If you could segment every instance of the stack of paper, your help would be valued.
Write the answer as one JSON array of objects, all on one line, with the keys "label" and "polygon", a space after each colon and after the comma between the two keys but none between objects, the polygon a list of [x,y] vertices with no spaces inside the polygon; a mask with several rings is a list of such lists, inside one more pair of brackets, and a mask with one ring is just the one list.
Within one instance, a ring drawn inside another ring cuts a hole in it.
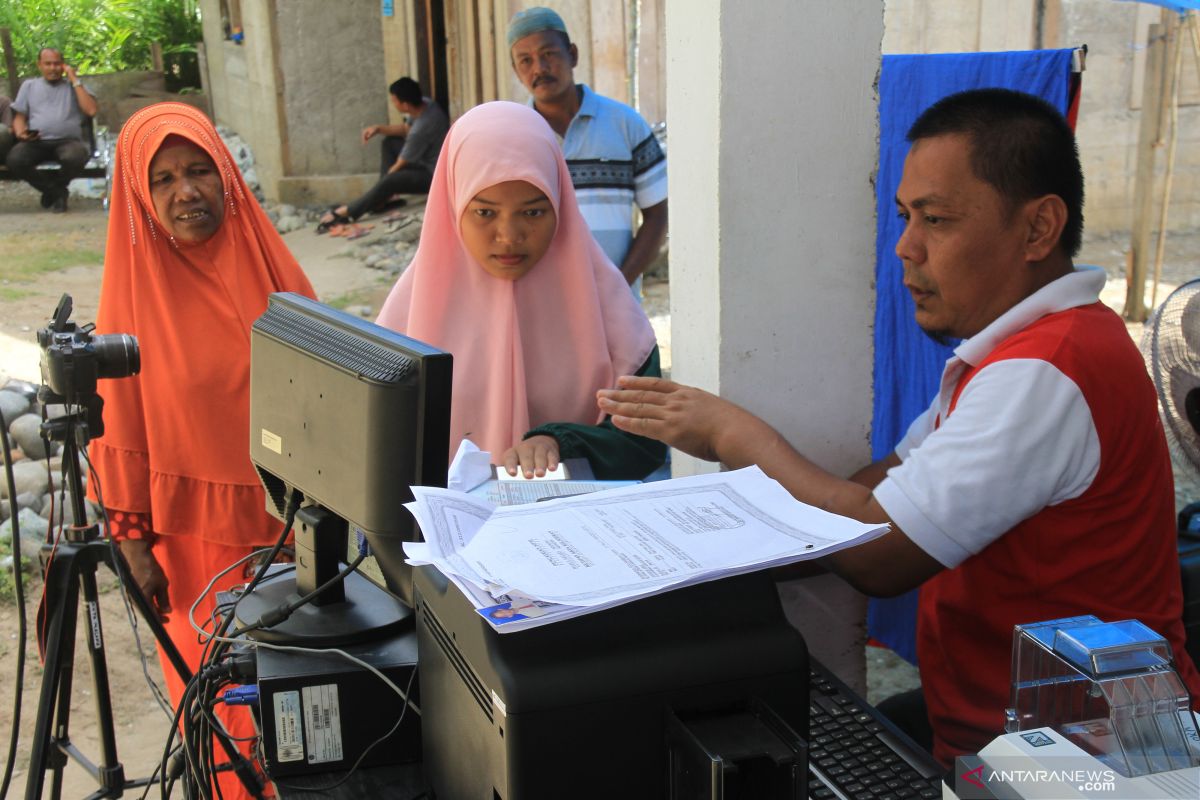
[{"label": "stack of paper", "polygon": [[459,491],[414,486],[415,502],[407,505],[420,523],[426,542],[404,544],[410,565],[434,565],[462,590],[484,617],[501,633],[531,627],[601,610],[674,588],[822,556],[881,535],[887,526],[860,523],[801,503],[755,466],[742,470],[661,481],[523,505],[499,507]]}]

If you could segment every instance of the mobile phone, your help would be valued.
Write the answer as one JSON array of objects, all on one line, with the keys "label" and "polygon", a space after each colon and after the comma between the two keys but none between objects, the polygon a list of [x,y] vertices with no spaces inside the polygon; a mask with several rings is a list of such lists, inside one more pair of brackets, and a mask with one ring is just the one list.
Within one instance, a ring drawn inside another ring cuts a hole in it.
[{"label": "mobile phone", "polygon": [[37,129],[27,129],[26,133],[31,136],[38,136],[41,132]]}]

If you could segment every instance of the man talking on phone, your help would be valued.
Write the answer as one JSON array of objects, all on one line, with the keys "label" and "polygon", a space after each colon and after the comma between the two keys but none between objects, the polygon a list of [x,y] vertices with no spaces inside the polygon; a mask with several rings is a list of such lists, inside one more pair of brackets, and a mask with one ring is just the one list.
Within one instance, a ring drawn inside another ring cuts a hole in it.
[{"label": "man talking on phone", "polygon": [[[20,88],[12,107],[13,113],[12,132],[16,140],[6,159],[7,169],[41,192],[41,206],[58,214],[67,211],[68,184],[86,168],[92,148],[85,141],[83,129],[84,119],[94,117],[99,109],[95,96],[79,79],[74,68],[64,63],[61,51],[47,46],[39,52],[38,65],[42,77],[26,81]],[[48,161],[58,162],[62,167],[57,170],[37,170],[38,165]]]}]

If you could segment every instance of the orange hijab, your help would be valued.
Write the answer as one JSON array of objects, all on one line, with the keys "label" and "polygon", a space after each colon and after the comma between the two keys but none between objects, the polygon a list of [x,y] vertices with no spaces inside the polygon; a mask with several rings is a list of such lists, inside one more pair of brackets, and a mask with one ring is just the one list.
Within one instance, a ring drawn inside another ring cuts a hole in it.
[{"label": "orange hijab", "polygon": [[[208,119],[192,106],[167,102],[141,109],[128,120],[119,135],[97,327],[99,333],[128,333],[137,336],[141,354],[141,374],[133,377],[100,381],[99,393],[104,397],[105,434],[89,446],[90,457],[100,477],[104,504],[111,509],[151,513],[156,534],[193,535],[224,544],[265,544],[277,539],[279,527],[264,511],[264,494],[249,457],[250,325],[266,309],[268,293],[286,290],[314,296],[309,281],[248,189],[229,152]],[[214,161],[224,185],[223,223],[209,240],[197,244],[178,243],[165,233],[150,198],[149,165],[166,138],[180,135],[204,150]]]},{"label": "orange hijab", "polygon": [[[618,375],[636,373],[656,346],[653,329],[623,277],[594,240],[578,208],[567,165],[551,128],[533,108],[509,102],[490,102],[471,109],[454,124],[445,141],[434,173],[417,254],[386,300],[377,322],[447,351],[454,356],[450,452],[452,456],[464,436],[497,458],[532,428],[552,422],[600,423],[595,391],[613,386]],[[492,185],[522,179],[540,189],[552,203],[557,221],[554,239],[543,258],[518,281],[490,276],[465,249],[460,232],[460,215],[475,195]]]}]

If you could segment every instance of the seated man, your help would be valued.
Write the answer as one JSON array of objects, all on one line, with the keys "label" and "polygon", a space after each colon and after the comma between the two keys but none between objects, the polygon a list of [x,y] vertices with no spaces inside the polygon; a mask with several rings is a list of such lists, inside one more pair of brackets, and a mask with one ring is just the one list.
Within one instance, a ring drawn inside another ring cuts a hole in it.
[{"label": "seated man", "polygon": [[363,144],[380,133],[386,137],[382,145],[384,160],[390,158],[399,139],[399,150],[384,171],[380,181],[361,197],[347,205],[336,206],[323,216],[317,230],[323,234],[331,225],[345,223],[385,206],[394,194],[428,194],[440,149],[449,127],[449,121],[445,112],[433,99],[423,96],[417,81],[403,76],[389,87],[392,104],[412,121],[407,124],[370,126],[362,131]]},{"label": "seated man", "polygon": [[896,247],[919,326],[934,338],[963,338],[947,363],[938,396],[888,457],[843,480],[806,459],[764,421],[712,394],[659,379],[620,378],[617,390],[599,391],[599,405],[617,427],[735,467],[757,464],[803,502],[864,521],[892,526],[882,537],[823,559],[823,564],[869,595],[891,596],[921,585],[917,642],[924,697],[913,697],[915,728],[928,719],[934,755],[947,767],[958,754],[975,752],[1003,731],[1009,692],[1013,625],[1090,613],[1105,621],[1137,618],[1170,641],[1179,675],[1199,700],[1200,678],[1185,649],[1170,462],[1155,393],[1139,353],[1119,317],[1098,301],[1104,271],[1072,266],[1082,235],[1083,179],[1073,134],[1060,113],[1037,97],[991,88],[953,95],[928,108],[907,133],[911,145],[895,200],[907,228]]},{"label": "seated man", "polygon": [[[84,117],[93,118],[99,109],[94,94],[80,82],[73,67],[65,65],[60,50],[44,47],[39,54],[38,65],[43,77],[26,81],[21,87],[12,107],[14,112],[12,131],[17,141],[7,155],[6,164],[10,170],[42,193],[41,205],[57,213],[67,211],[67,186],[85,167],[91,156],[91,147],[84,141],[83,127]],[[37,169],[38,165],[48,161],[56,161],[62,166],[55,171]]]},{"label": "seated man", "polygon": [[4,160],[15,140],[11,130],[14,113],[11,108],[12,100],[6,96],[0,95],[0,161]]}]

